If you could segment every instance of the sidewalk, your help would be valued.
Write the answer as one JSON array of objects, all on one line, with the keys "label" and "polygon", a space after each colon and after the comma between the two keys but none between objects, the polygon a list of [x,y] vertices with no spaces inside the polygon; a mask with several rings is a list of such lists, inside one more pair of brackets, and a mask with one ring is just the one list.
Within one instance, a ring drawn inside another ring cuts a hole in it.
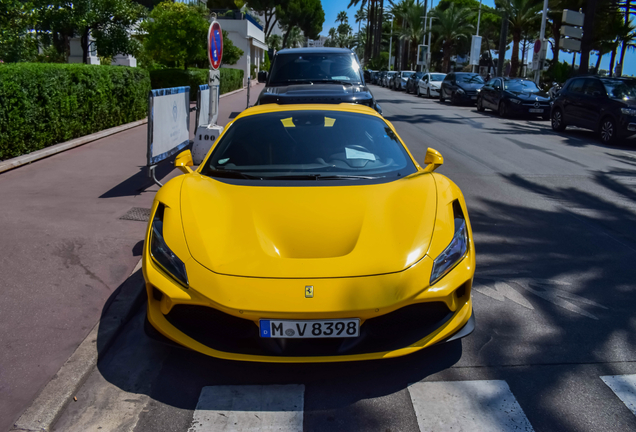
[{"label": "sidewalk", "polygon": [[[119,219],[134,207],[148,209],[158,188],[147,178],[145,169],[147,125],[142,125],[7,172],[0,174],[0,240],[3,252],[0,256],[1,291],[0,314],[0,431],[7,430],[87,335],[98,320],[107,299],[128,277],[140,258],[146,226],[143,222]],[[241,91],[221,99],[219,124],[225,124],[246,107],[246,91]],[[157,168],[157,176],[164,182],[179,173],[167,163]],[[263,84],[251,88],[251,104],[255,103]],[[195,119],[194,111],[191,116],[191,136]]]}]

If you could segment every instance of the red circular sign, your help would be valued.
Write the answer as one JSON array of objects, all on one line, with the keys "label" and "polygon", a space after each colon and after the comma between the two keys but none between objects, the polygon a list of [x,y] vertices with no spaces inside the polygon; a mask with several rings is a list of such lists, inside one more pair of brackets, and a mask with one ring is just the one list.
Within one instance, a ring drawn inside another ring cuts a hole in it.
[{"label": "red circular sign", "polygon": [[208,34],[208,55],[211,67],[215,70],[219,68],[221,64],[223,51],[223,39],[222,32],[220,24],[215,20],[210,26]]},{"label": "red circular sign", "polygon": [[534,53],[539,53],[541,50],[541,40],[537,39],[535,42],[534,47]]}]

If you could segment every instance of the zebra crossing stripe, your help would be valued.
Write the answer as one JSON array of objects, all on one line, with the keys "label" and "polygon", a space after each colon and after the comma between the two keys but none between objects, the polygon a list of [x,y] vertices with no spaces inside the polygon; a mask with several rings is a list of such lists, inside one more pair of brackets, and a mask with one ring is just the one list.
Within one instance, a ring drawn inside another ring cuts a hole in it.
[{"label": "zebra crossing stripe", "polygon": [[600,377],[604,382],[626,406],[635,416],[636,414],[636,375],[632,374],[633,375],[626,375],[604,376]]},{"label": "zebra crossing stripe", "polygon": [[532,426],[515,398],[506,382],[502,380],[482,380],[478,381],[419,382],[411,385],[408,388],[416,415],[418,424],[421,431],[452,432],[461,431],[465,432],[476,431],[533,431]]},{"label": "zebra crossing stripe", "polygon": [[268,432],[297,432],[303,430],[304,385],[247,385],[245,386],[209,386],[202,389],[189,432],[215,431]]}]

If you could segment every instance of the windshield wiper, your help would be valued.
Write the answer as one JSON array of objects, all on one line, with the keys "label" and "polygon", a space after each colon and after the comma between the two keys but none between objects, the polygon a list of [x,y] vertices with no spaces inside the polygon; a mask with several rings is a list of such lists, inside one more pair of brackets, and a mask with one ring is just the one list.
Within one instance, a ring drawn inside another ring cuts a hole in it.
[{"label": "windshield wiper", "polygon": [[343,80],[329,79],[321,79],[319,80],[313,80],[313,83],[336,83],[346,85],[353,85],[351,82]]},{"label": "windshield wiper", "polygon": [[352,179],[354,180],[359,179],[375,179],[381,177],[374,176],[352,175],[333,175],[311,174],[298,174],[294,175],[268,176],[262,178],[265,180],[329,180]]},{"label": "windshield wiper", "polygon": [[230,178],[254,179],[262,180],[263,178],[259,176],[250,175],[236,170],[216,169],[209,169],[207,173],[208,174],[213,177]]}]

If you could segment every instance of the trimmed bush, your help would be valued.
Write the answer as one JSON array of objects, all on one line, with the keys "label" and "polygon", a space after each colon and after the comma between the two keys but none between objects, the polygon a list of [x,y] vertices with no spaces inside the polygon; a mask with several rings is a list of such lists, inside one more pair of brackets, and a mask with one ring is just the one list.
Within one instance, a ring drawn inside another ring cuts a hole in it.
[{"label": "trimmed bush", "polygon": [[[185,86],[190,86],[190,99],[194,101],[197,97],[198,85],[208,84],[208,69],[199,69],[191,68],[187,70],[179,69],[158,69],[150,72],[151,85],[153,89],[167,88]],[[244,71],[237,69],[221,68],[220,71],[221,82],[220,89],[221,94],[229,92],[243,87],[243,79]]]},{"label": "trimmed bush", "polygon": [[55,144],[144,118],[147,114],[150,83],[148,72],[143,69],[113,66],[95,66],[79,64],[48,64],[18,63],[0,65],[0,160],[20,156]]}]

